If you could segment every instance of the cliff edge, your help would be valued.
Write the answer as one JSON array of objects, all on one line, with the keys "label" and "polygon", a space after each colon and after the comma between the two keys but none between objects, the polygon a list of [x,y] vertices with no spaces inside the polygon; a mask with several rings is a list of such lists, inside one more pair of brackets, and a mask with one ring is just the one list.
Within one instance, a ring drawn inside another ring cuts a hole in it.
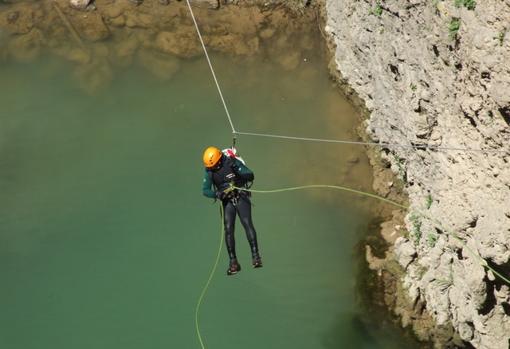
[{"label": "cliff edge", "polygon": [[[463,342],[479,348],[505,349],[510,347],[510,286],[482,265],[479,255],[494,269],[508,276],[510,270],[510,0],[489,0],[476,2],[468,0],[429,1],[425,0],[391,0],[383,1],[327,0],[325,9],[327,20],[325,30],[335,48],[334,62],[340,76],[364,102],[370,116],[366,123],[367,134],[375,141],[408,145],[422,145],[455,148],[447,150],[388,147],[381,149],[381,157],[389,162],[395,174],[402,179],[411,207],[405,219],[408,233],[397,239],[392,249],[394,257],[405,271],[401,281],[411,304],[423,303],[437,326],[452,325]],[[425,212],[427,217],[416,215],[414,211]]]}]

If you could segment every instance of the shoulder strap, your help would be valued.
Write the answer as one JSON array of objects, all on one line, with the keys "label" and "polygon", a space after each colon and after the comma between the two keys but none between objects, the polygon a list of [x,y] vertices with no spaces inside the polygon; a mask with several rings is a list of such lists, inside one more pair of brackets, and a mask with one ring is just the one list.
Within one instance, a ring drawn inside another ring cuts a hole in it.
[{"label": "shoulder strap", "polygon": [[234,159],[230,157],[226,156],[225,165],[226,166],[231,167],[229,168],[233,168],[235,164],[235,159]]}]

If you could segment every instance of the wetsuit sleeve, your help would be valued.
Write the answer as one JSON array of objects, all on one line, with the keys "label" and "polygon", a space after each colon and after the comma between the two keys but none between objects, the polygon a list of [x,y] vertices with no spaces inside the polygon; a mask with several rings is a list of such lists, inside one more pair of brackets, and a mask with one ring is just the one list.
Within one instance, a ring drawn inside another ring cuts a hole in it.
[{"label": "wetsuit sleeve", "polygon": [[206,170],[204,174],[202,190],[204,196],[211,198],[215,198],[216,196],[215,192],[213,189],[213,184],[211,179],[207,170]]},{"label": "wetsuit sleeve", "polygon": [[246,166],[240,161],[236,159],[234,165],[234,170],[239,177],[243,180],[247,182],[255,180],[254,179],[254,173]]}]

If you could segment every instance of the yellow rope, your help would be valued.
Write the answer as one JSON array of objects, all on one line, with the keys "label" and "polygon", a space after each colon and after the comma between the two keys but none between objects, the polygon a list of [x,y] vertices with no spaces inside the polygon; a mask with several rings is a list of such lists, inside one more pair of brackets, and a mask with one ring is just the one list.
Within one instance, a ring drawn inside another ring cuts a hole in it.
[{"label": "yellow rope", "polygon": [[[208,279],[203,288],[197,302],[195,310],[195,323],[196,333],[202,349],[206,349],[201,335],[199,324],[199,316],[200,308],[206,293],[209,287],[218,265],[220,257],[223,244],[223,235],[224,237],[223,224],[222,219],[221,219],[220,240],[218,250],[214,264],[209,275]],[[221,218],[223,217],[223,208],[220,204],[220,214]]]},{"label": "yellow rope", "polygon": [[235,187],[235,189],[252,192],[253,193],[261,193],[265,194],[270,193],[275,193],[315,188],[325,188],[341,190],[373,198],[389,203],[393,205],[404,209],[408,209],[408,207],[391,200],[385,198],[381,196],[367,192],[346,187],[342,186],[334,185],[312,184],[314,185],[308,185],[292,187],[283,188],[270,190],[259,190],[240,188]]},{"label": "yellow rope", "polygon": [[[408,210],[409,207],[375,194],[342,186],[332,185],[312,184],[314,185],[308,185],[268,190],[258,190],[233,187],[236,189],[256,193],[266,194],[271,193],[276,193],[306,189],[317,188],[326,188],[340,190],[348,192],[355,193],[360,195],[377,199],[395,206],[401,208]],[[437,220],[432,218],[428,215],[416,210],[419,215],[434,222],[446,233],[450,235],[462,244],[462,245],[474,258],[478,260],[481,266],[491,271],[504,282],[510,285],[510,279],[491,267],[486,260],[473,250],[454,232],[450,232],[442,226],[442,224]]]}]

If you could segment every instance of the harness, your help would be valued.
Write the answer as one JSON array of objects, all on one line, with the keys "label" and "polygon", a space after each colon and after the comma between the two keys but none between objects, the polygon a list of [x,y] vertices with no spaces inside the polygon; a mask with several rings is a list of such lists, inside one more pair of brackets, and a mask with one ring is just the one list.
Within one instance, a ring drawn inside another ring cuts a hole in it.
[{"label": "harness", "polygon": [[227,156],[223,156],[222,161],[221,167],[215,171],[211,170],[207,170],[208,175],[217,191],[229,193],[229,199],[235,204],[237,204],[237,201],[241,195],[251,196],[249,192],[240,191],[237,189],[232,189],[233,186],[240,188],[240,187],[247,188],[251,187],[251,183],[246,182],[240,178],[238,174],[235,169],[235,160]]}]

